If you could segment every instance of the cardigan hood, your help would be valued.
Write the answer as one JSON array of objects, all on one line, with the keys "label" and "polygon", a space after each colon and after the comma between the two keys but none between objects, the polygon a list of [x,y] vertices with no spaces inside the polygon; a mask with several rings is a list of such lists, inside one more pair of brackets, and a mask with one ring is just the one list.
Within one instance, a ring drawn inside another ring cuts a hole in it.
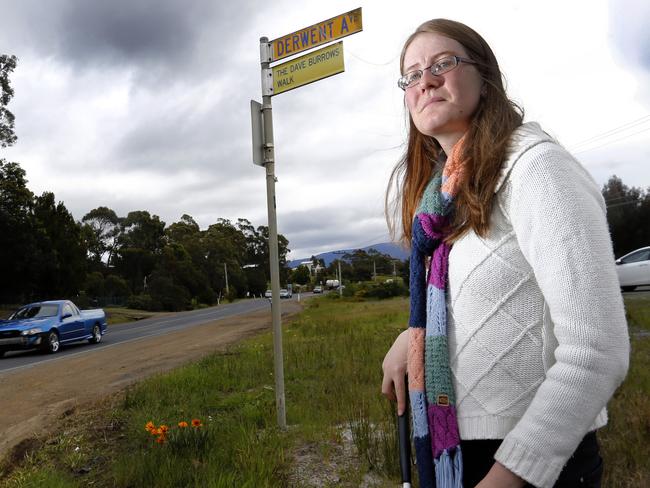
[{"label": "cardigan hood", "polygon": [[518,160],[528,151],[537,145],[544,142],[551,142],[558,143],[550,135],[543,131],[537,122],[527,122],[520,126],[513,132],[506,155],[506,159],[502,166],[499,178],[495,186],[494,193],[498,192],[507,178],[510,172]]}]

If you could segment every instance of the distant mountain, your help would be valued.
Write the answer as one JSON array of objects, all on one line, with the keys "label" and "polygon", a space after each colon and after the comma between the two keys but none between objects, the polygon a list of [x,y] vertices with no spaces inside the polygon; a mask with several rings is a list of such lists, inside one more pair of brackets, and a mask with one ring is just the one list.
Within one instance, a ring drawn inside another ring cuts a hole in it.
[{"label": "distant mountain", "polygon": [[[388,242],[370,245],[360,249],[367,251],[371,249],[374,249],[381,253],[388,255],[395,259],[406,260],[409,256],[409,251],[394,243]],[[344,250],[325,252],[314,256],[318,259],[323,259],[327,267],[333,261],[340,258],[342,252],[351,252],[356,249],[348,249]],[[308,261],[311,257],[309,256],[304,258],[292,260],[287,263],[288,267],[293,268],[299,266],[301,262]]]}]

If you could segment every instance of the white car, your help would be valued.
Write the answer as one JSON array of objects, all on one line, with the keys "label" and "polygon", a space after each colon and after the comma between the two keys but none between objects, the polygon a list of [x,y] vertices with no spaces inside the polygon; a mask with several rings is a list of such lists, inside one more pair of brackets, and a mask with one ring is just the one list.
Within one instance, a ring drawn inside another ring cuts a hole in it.
[{"label": "white car", "polygon": [[266,298],[272,298],[272,291],[270,290],[266,290],[265,295]]},{"label": "white car", "polygon": [[287,298],[287,299],[292,297],[292,293],[290,292],[286,289],[281,289],[280,292],[280,298]]},{"label": "white car", "polygon": [[646,285],[650,285],[650,246],[648,246],[634,251],[616,260],[616,267],[621,288],[625,291],[633,291],[637,286]]}]

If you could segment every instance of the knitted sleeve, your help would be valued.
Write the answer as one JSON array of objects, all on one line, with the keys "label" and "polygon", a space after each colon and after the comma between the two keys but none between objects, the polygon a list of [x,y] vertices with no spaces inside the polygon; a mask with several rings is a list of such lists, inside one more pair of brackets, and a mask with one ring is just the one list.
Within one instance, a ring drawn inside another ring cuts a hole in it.
[{"label": "knitted sleeve", "polygon": [[531,404],[515,427],[505,438],[495,456],[496,460],[535,486],[552,487],[564,465],[625,376],[628,367],[629,341],[623,303],[617,278],[603,199],[594,181],[579,163],[558,144],[543,141],[525,152],[515,164],[510,175],[506,208],[522,252],[531,266],[548,307],[558,345],[554,353],[556,362],[550,367]]}]

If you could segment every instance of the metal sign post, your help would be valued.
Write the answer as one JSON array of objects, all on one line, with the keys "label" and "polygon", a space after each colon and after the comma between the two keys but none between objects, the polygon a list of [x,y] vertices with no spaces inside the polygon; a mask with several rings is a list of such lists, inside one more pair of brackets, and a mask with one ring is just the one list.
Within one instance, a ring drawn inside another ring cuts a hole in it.
[{"label": "metal sign post", "polygon": [[[275,166],[274,152],[272,114],[271,95],[264,92],[262,99],[263,140],[264,164],[266,171],[267,201],[269,236],[270,266],[272,298],[272,313],[274,356],[274,368],[276,403],[278,424],[281,429],[286,429],[285,393],[284,382],[280,297],[279,268],[279,259],[276,206],[274,164]],[[260,41],[260,55],[262,78],[262,86],[264,87],[270,74],[270,60],[268,38],[262,37]]]},{"label": "metal sign post", "polygon": [[286,429],[285,395],[283,363],[278,243],[275,188],[275,165],[271,97],[318,80],[340,73],[344,71],[342,41],[270,68],[270,63],[332,41],[362,31],[361,7],[360,8],[287,35],[269,42],[267,37],[260,37],[260,52],[262,99],[262,105],[251,99],[251,119],[253,142],[253,162],[266,168],[266,177],[269,240],[274,358],[274,367],[276,402],[278,424],[281,429]]}]

